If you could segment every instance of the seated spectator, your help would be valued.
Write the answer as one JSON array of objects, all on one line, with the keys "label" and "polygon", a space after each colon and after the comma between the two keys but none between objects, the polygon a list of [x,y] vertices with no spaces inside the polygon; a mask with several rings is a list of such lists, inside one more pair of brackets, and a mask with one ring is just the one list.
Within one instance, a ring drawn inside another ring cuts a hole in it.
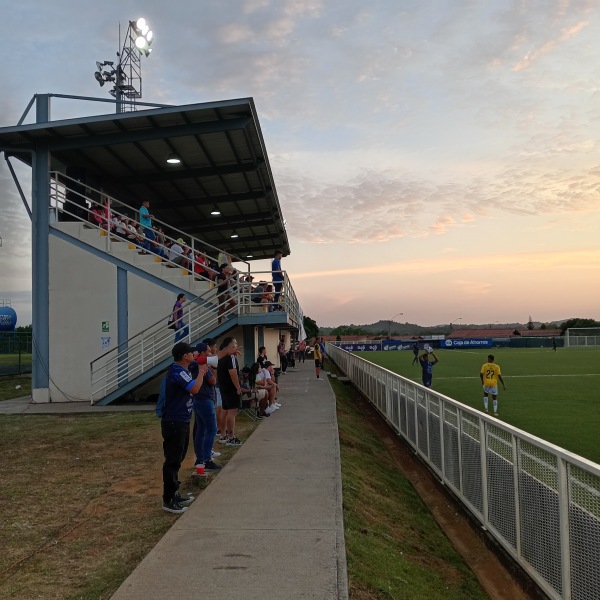
[{"label": "seated spectator", "polygon": [[126,218],[124,224],[126,232],[126,238],[129,242],[133,243],[137,243],[137,232],[135,227],[131,219]]},{"label": "seated spectator", "polygon": [[274,297],[273,288],[272,284],[266,284],[264,287],[264,291],[261,302],[268,307],[268,312],[273,312],[274,308]]},{"label": "seated spectator", "polygon": [[101,227],[103,222],[103,209],[98,205],[94,205],[90,213],[90,222],[96,225]]},{"label": "seated spectator", "polygon": [[183,239],[179,238],[176,242],[173,242],[170,248],[169,260],[174,263],[181,266],[187,266],[187,259],[185,256],[183,247],[184,243]]},{"label": "seated spectator", "polygon": [[257,363],[253,363],[249,370],[248,383],[252,395],[255,399],[255,404],[257,412],[259,418],[271,416],[266,411],[268,404],[267,398],[268,394],[266,387],[266,379],[262,372],[262,367]]},{"label": "seated spectator", "polygon": [[114,230],[116,235],[124,239],[126,239],[127,234],[125,226],[125,219],[120,216],[122,215],[115,214],[113,218]]},{"label": "seated spectator", "polygon": [[141,225],[139,225],[136,229],[136,239],[135,243],[142,249],[142,254],[146,254],[147,244],[146,237],[144,233],[143,229]]},{"label": "seated spectator", "polygon": [[281,407],[281,404],[277,402],[277,394],[279,390],[278,384],[275,382],[274,369],[273,363],[269,361],[265,361],[261,371],[262,377],[265,383],[264,386],[267,392],[267,407],[265,410],[265,414],[270,414]]}]

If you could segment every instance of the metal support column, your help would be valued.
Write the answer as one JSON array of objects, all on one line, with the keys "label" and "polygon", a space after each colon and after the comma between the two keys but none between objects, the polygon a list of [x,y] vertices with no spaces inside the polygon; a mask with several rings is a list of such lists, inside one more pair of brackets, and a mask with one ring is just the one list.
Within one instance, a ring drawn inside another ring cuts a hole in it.
[{"label": "metal support column", "polygon": [[[47,146],[39,145],[33,157],[32,169],[32,324],[34,345],[32,355],[32,398],[34,402],[50,402],[49,381],[50,377],[49,352],[49,226],[49,210],[50,186],[49,182],[50,160],[50,153]],[[42,123],[50,121],[50,95],[40,93],[36,98],[36,123]]]}]

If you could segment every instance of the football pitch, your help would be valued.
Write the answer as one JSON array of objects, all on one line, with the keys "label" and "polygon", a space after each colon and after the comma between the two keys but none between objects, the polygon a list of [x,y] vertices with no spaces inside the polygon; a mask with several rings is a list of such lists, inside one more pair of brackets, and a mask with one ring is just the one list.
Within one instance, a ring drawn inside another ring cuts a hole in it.
[{"label": "football pitch", "polygon": [[[490,353],[495,356],[495,362],[500,365],[507,388],[505,393],[499,385],[499,418],[509,424],[599,464],[600,462],[600,445],[598,438],[600,431],[600,348],[559,348],[556,352],[547,348],[502,349],[444,350],[434,351],[440,362],[433,367],[433,389],[478,410],[483,410],[483,397],[479,371]],[[412,364],[413,356],[411,351],[359,352],[355,354],[421,384],[421,367]]]}]

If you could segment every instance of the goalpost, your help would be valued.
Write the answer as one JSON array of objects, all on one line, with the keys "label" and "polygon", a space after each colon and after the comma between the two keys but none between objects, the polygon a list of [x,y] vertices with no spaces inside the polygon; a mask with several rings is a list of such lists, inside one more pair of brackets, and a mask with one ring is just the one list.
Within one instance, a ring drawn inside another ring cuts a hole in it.
[{"label": "goalpost", "polygon": [[600,346],[600,327],[592,327],[588,328],[570,328],[565,331],[564,342],[565,347],[597,346]]}]

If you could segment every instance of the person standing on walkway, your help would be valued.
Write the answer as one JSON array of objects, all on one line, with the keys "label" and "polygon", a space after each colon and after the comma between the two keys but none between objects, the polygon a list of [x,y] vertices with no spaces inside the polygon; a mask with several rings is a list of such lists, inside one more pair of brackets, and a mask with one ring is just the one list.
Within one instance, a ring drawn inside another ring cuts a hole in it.
[{"label": "person standing on walkway", "polygon": [[319,342],[321,353],[321,368],[325,369],[325,359],[327,355],[326,350],[325,342],[323,337],[320,337]]},{"label": "person standing on walkway", "polygon": [[288,366],[288,361],[285,341],[285,337],[281,335],[279,344],[277,349],[280,361],[281,371],[281,375],[285,374]]},{"label": "person standing on walkway", "polygon": [[178,475],[189,444],[189,435],[192,407],[192,395],[197,393],[200,389],[207,371],[207,365],[200,367],[196,379],[192,378],[188,367],[194,360],[194,349],[185,342],[178,342],[172,349],[173,362],[166,375],[165,402],[161,422],[161,430],[163,441],[164,462],[162,470],[163,476],[163,510],[170,513],[181,514],[186,510],[186,505],[192,502],[194,498],[181,496],[178,491],[180,483]]},{"label": "person standing on walkway", "polygon": [[280,251],[276,251],[272,263],[272,280],[275,293],[273,310],[282,310],[279,302],[282,290],[284,279],[284,274],[281,265],[281,259],[284,254]]},{"label": "person standing on walkway", "polygon": [[176,302],[173,307],[172,316],[172,322],[175,326],[176,333],[175,338],[176,343],[189,335],[189,329],[183,319],[183,305],[186,301],[186,297],[184,293],[178,294]]},{"label": "person standing on walkway", "polygon": [[317,380],[321,380],[320,375],[322,364],[322,355],[321,348],[318,338],[315,341],[313,353],[315,366],[316,376]]},{"label": "person standing on walkway", "polygon": [[239,447],[244,443],[236,437],[235,430],[235,419],[238,412],[241,408],[241,387],[239,377],[239,368],[237,360],[238,348],[237,341],[232,337],[226,337],[220,345],[220,351],[228,347],[231,353],[219,360],[217,371],[217,377],[222,400],[222,410],[224,414],[225,430],[224,434],[226,438],[224,442],[227,446]]},{"label": "person standing on walkway", "polygon": [[[200,389],[193,397],[193,410],[195,414],[194,447],[196,459],[194,466],[203,465],[206,470],[219,471],[222,467],[213,461],[213,455],[212,448],[217,430],[215,403],[215,394],[216,376],[208,366]],[[205,343],[201,343],[195,348],[199,356],[209,356],[209,346]],[[203,369],[196,360],[190,364],[189,369],[192,377],[197,376],[198,370]]]},{"label": "person standing on walkway", "polygon": [[300,362],[300,360],[303,364],[305,361],[306,345],[306,341],[302,339],[299,343],[297,350],[298,354],[298,362]]},{"label": "person standing on walkway", "polygon": [[[439,361],[432,349],[430,347],[429,352],[424,352],[422,356],[419,358],[419,362],[422,369],[422,382],[425,387],[432,387],[432,370],[434,365],[436,365]],[[431,362],[429,359],[430,354],[433,359]]]},{"label": "person standing on walkway", "polygon": [[495,358],[493,355],[488,355],[488,361],[483,364],[480,373],[480,377],[483,387],[484,397],[483,399],[485,412],[489,414],[488,401],[488,396],[492,395],[494,416],[498,417],[498,403],[497,399],[498,391],[498,381],[501,381],[504,391],[507,389],[502,377],[500,366],[494,362]]}]

